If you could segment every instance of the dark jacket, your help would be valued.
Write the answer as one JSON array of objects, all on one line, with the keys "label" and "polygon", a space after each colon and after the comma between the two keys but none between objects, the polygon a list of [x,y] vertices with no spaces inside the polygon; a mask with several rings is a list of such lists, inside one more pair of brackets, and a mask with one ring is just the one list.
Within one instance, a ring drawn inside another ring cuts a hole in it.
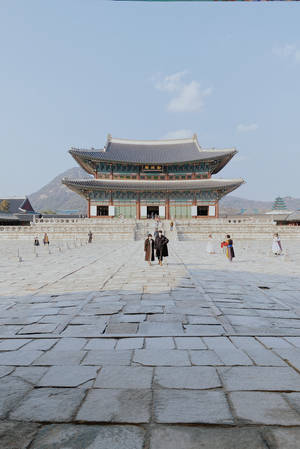
[{"label": "dark jacket", "polygon": [[[153,261],[155,260],[154,255],[154,240],[152,239],[150,240],[147,238],[144,243],[145,259],[147,261]],[[151,251],[151,247],[150,243],[152,240],[152,251]],[[149,253],[151,252],[151,254]]]},{"label": "dark jacket", "polygon": [[168,249],[167,245],[169,242],[169,241],[163,234],[160,238],[158,235],[155,239],[155,243],[154,246],[156,250],[156,255],[159,259],[160,256],[167,257],[168,255]]}]

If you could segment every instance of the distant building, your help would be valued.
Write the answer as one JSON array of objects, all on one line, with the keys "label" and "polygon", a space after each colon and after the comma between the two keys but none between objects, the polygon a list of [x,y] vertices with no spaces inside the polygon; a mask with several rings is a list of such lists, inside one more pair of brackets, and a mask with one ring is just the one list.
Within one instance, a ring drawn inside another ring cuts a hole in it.
[{"label": "distant building", "polygon": [[287,208],[286,204],[283,198],[279,197],[277,197],[274,202],[272,208],[272,210],[281,210],[285,211]]},{"label": "distant building", "polygon": [[107,142],[104,149],[96,150],[71,149],[70,153],[83,169],[94,176],[94,179],[62,179],[63,183],[88,201],[88,217],[120,217],[138,219],[151,218],[157,216],[168,219],[218,217],[219,213],[219,200],[224,196],[244,183],[243,179],[215,179],[211,176],[220,172],[237,152],[235,149],[202,149],[199,144],[196,135],[188,139],[163,140],[153,141],[116,139],[108,135]]},{"label": "distant building", "polygon": [[28,198],[0,198],[0,225],[29,225],[33,218],[36,213],[33,208]]}]

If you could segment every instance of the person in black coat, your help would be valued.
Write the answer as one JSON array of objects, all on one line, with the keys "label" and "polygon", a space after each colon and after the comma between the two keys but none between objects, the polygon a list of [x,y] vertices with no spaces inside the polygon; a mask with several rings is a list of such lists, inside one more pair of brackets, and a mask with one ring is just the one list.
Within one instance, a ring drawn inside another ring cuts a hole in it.
[{"label": "person in black coat", "polygon": [[167,257],[168,255],[168,249],[167,245],[169,242],[169,240],[163,235],[161,230],[159,230],[158,235],[155,239],[154,247],[156,250],[156,256],[158,259],[159,266],[160,265],[162,265],[163,257]]}]

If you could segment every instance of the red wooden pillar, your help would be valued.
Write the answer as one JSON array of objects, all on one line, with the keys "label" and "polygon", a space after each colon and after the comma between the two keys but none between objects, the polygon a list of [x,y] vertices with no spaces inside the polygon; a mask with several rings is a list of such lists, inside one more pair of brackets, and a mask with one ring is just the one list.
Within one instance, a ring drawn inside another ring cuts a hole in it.
[{"label": "red wooden pillar", "polygon": [[166,219],[169,220],[170,220],[170,208],[169,195],[167,192],[166,205]]},{"label": "red wooden pillar", "polygon": [[138,195],[136,203],[136,219],[139,220],[140,220],[140,193],[136,194]]},{"label": "red wooden pillar", "polygon": [[216,211],[215,216],[217,218],[219,218],[219,201],[217,201],[215,205],[216,209],[214,210]]},{"label": "red wooden pillar", "polygon": [[[192,206],[197,206],[196,193],[195,191],[193,194],[193,199]],[[191,217],[197,219],[197,216],[193,216],[195,217]]]},{"label": "red wooden pillar", "polygon": [[88,198],[88,218],[90,218],[90,198]]}]

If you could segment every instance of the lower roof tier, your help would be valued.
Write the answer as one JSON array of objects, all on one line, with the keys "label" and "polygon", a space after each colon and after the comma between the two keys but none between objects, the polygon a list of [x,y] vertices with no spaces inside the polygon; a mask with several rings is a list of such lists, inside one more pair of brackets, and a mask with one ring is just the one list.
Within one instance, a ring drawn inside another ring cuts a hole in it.
[{"label": "lower roof tier", "polygon": [[138,192],[147,191],[159,192],[186,191],[219,190],[226,194],[234,190],[244,183],[244,179],[212,179],[186,180],[158,180],[154,181],[144,180],[126,180],[90,179],[71,179],[63,178],[62,183],[75,192],[84,196],[90,191],[134,191]]}]

